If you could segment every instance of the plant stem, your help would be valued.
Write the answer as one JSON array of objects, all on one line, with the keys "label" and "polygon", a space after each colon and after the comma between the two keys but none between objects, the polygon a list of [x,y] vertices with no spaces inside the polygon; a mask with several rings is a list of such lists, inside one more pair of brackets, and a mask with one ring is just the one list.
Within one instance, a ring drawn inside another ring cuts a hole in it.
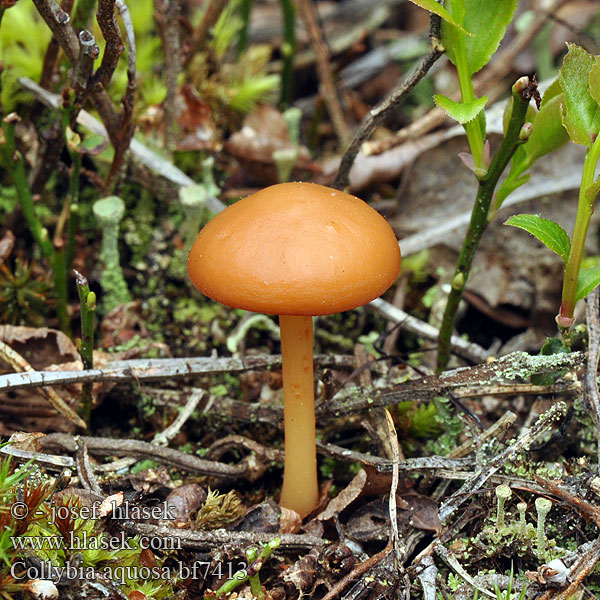
[{"label": "plant stem", "polygon": [[[257,571],[257,573],[249,577],[250,582],[250,586],[253,597],[258,600],[262,600],[263,596],[260,580],[260,578]],[[246,557],[249,563],[252,564],[256,561],[258,552],[256,548],[252,547],[246,551]]]},{"label": "plant stem", "polygon": [[23,214],[35,241],[39,246],[43,255],[50,263],[54,277],[54,285],[57,302],[57,313],[61,330],[68,334],[70,329],[67,305],[67,279],[64,267],[64,256],[59,246],[56,250],[48,234],[48,230],[44,227],[36,214],[33,198],[29,185],[22,155],[16,148],[15,133],[15,125],[19,117],[10,114],[2,120],[2,127],[5,143],[0,145],[0,151],[4,162],[12,177],[17,193]]},{"label": "plant stem", "polygon": [[51,261],[54,251],[53,246],[47,231],[42,225],[35,212],[34,201],[29,186],[22,156],[16,149],[15,134],[15,120],[9,114],[2,122],[2,128],[5,139],[5,144],[0,146],[6,167],[11,174],[17,193],[23,214],[34,239],[39,246],[44,257]]},{"label": "plant stem", "polygon": [[253,0],[241,0],[239,7],[240,16],[242,21],[242,27],[239,34],[236,52],[238,57],[246,50],[248,42],[248,34],[250,23],[250,17]]},{"label": "plant stem", "polygon": [[[476,100],[471,74],[468,65],[463,35],[459,35],[457,38],[455,51],[456,65],[461,93],[463,103],[468,104]],[[485,138],[485,133],[482,129],[479,115],[471,121],[463,124],[473,158],[475,169],[485,169],[487,165],[483,164],[483,153]]]},{"label": "plant stem", "polygon": [[[74,270],[80,303],[81,333],[81,341],[78,348],[83,364],[85,370],[93,369],[94,325],[94,317],[96,305],[96,297],[95,293],[90,291],[88,280],[78,271]],[[92,402],[92,382],[87,382],[82,385],[80,415],[88,425],[90,421]]]},{"label": "plant stem", "polygon": [[281,48],[281,53],[283,66],[281,76],[281,104],[287,107],[291,105],[293,94],[293,64],[296,44],[295,39],[295,18],[296,10],[292,0],[280,0],[283,16],[283,42]]},{"label": "plant stem", "polygon": [[513,88],[513,105],[510,119],[506,134],[486,173],[479,182],[479,186],[470,221],[453,277],[451,290],[446,305],[440,330],[437,363],[437,371],[442,371],[447,365],[450,355],[450,342],[454,327],[457,310],[463,294],[477,248],[489,221],[489,211],[495,188],[502,173],[519,145],[526,141],[526,137],[521,135],[533,87],[525,76],[516,82]]},{"label": "plant stem", "polygon": [[224,583],[215,593],[217,597],[229,594],[239,586],[258,574],[258,573],[264,564],[280,544],[281,542],[280,538],[275,538],[268,543],[254,562],[245,569],[240,570],[233,574],[233,577]]},{"label": "plant stem", "polygon": [[578,200],[578,206],[571,247],[568,260],[565,266],[562,295],[561,307],[556,319],[560,329],[568,328],[573,322],[573,315],[575,307],[578,278],[588,229],[593,210],[595,195],[587,193],[594,182],[595,171],[600,157],[600,136],[598,136],[586,154],[583,168]]}]

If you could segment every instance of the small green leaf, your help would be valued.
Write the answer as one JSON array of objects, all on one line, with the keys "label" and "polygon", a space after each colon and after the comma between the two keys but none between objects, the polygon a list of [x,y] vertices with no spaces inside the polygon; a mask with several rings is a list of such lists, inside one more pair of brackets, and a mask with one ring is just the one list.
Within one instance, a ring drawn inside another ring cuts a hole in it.
[{"label": "small green leaf", "polygon": [[410,0],[415,4],[426,10],[435,14],[451,25],[457,28],[462,32],[466,33],[465,29],[458,24],[443,6],[442,6],[435,0]]},{"label": "small green leaf", "polygon": [[557,78],[548,87],[542,98],[540,108],[544,106],[548,102],[554,98],[562,93],[562,88],[561,90],[559,79]]},{"label": "small green leaf", "polygon": [[481,97],[469,103],[456,102],[441,94],[435,94],[434,99],[435,103],[453,119],[459,123],[463,124],[473,120],[484,108],[487,101],[487,97]]},{"label": "small green leaf", "polygon": [[[451,15],[472,35],[464,38],[465,50],[470,73],[474,74],[487,64],[497,49],[506,32],[506,28],[511,21],[519,0],[464,0],[464,2],[451,2],[447,7]],[[456,36],[462,35],[455,30],[451,31],[443,22],[442,27],[442,42],[451,61],[456,64],[455,50],[457,41]]]},{"label": "small green leaf", "polygon": [[524,150],[529,156],[529,167],[539,158],[557,149],[569,140],[568,134],[562,124],[560,109],[561,104],[565,98],[561,94],[552,98],[543,104],[533,120],[533,131],[527,143],[522,146]]},{"label": "small green leaf", "polygon": [[561,105],[561,112],[563,123],[573,141],[580,144],[590,147],[592,143],[592,139],[600,130],[600,107],[590,92],[588,82],[598,60],[582,48],[573,44],[568,44],[568,52],[563,61],[559,76],[560,84],[564,94],[564,101]]},{"label": "small green leaf", "polygon": [[551,250],[560,256],[565,264],[568,259],[571,245],[569,236],[561,226],[551,220],[543,218],[538,215],[521,214],[510,217],[504,224],[514,226],[523,229],[535,237]]},{"label": "small green leaf", "polygon": [[600,283],[600,267],[596,267],[582,268],[579,273],[577,285],[576,300],[580,300],[584,298],[596,288]]},{"label": "small green leaf", "polygon": [[589,88],[590,94],[597,104],[600,104],[600,61],[597,56],[589,75]]}]

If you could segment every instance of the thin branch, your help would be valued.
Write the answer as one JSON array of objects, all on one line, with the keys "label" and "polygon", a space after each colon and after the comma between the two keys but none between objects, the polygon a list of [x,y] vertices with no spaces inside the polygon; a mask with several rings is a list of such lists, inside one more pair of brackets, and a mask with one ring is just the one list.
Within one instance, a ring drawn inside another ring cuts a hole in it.
[{"label": "thin branch", "polygon": [[79,32],[79,54],[78,59],[73,69],[72,84],[76,94],[75,101],[75,110],[70,114],[71,122],[71,127],[75,124],[78,113],[84,103],[90,88],[90,82],[93,71],[94,62],[98,57],[100,52],[93,34],[87,30],[84,29]]},{"label": "thin branch", "polygon": [[[214,548],[222,548],[225,544],[252,545],[268,544],[273,539],[274,533],[239,532],[222,529],[210,531],[192,531],[129,521],[125,521],[120,524],[127,531],[139,535],[147,536],[151,538],[170,537],[176,535],[182,547],[202,550]],[[278,534],[277,536],[281,541],[278,551],[295,553],[300,551],[309,550],[313,548],[321,549],[332,543],[327,540],[308,535],[290,534]]]},{"label": "thin branch", "polygon": [[115,152],[105,187],[109,190],[113,181],[122,166],[126,154],[130,147],[134,135],[135,127],[133,120],[133,111],[137,86],[136,81],[136,48],[135,35],[129,9],[123,0],[116,0],[116,4],[121,16],[126,34],[128,49],[127,87],[121,100],[123,108],[119,130],[113,141]]},{"label": "thin branch", "polygon": [[519,453],[527,449],[557,422],[564,418],[567,408],[565,402],[557,402],[545,413],[540,416],[532,428],[526,432],[502,452],[491,459],[481,470],[477,472],[468,480],[453,494],[442,503],[439,510],[439,518],[443,523],[476,492],[482,488],[491,476],[508,464],[512,464]]},{"label": "thin branch", "polygon": [[34,5],[50,29],[53,35],[72,63],[76,62],[79,52],[79,44],[77,36],[70,25],[70,15],[66,12],[53,0],[33,0]]},{"label": "thin branch", "polygon": [[[143,380],[147,381],[203,375],[218,374],[276,367],[281,366],[281,356],[262,355],[243,358],[231,358],[200,357],[179,359],[143,359],[112,362],[104,368],[85,371],[36,371],[25,373],[16,373],[0,376],[0,390],[27,388],[70,383],[80,383],[92,381],[124,381]],[[339,356],[316,356],[315,363],[332,368],[352,368],[354,361],[353,357]]]},{"label": "thin branch", "polygon": [[[387,318],[399,324],[401,328],[429,341],[436,342],[439,336],[439,330],[431,325],[417,318],[412,316],[380,298],[377,298],[369,304]],[[477,344],[466,340],[454,334],[451,338],[451,346],[454,353],[474,363],[484,362],[489,356],[489,352]]]},{"label": "thin branch", "polygon": [[[131,151],[138,162],[133,165],[136,175],[143,184],[148,184],[147,179],[152,176],[146,172],[147,169],[159,175],[152,180],[152,188],[155,193],[159,187],[165,188],[165,180],[168,184],[170,189],[176,186],[186,187],[195,184],[193,180],[177,167],[135,139],[131,139],[130,147]],[[102,106],[100,111],[104,124],[99,121],[86,111],[81,111],[78,117],[77,122],[96,134],[106,137],[110,137],[111,142],[115,139],[121,126],[120,116],[114,111],[113,105]],[[60,97],[45,90],[28,78],[19,78],[19,84],[47,105],[56,109],[60,108]],[[207,206],[212,212],[219,213],[226,207],[222,202],[213,196],[208,196]],[[92,92],[92,98],[96,100],[106,98],[110,102],[105,91],[97,93]],[[113,134],[109,135],[107,131],[108,126],[112,127]],[[97,101],[95,106],[100,106]]]},{"label": "thin branch", "polygon": [[165,78],[167,91],[164,103],[164,140],[166,149],[171,152],[175,149],[175,115],[177,88],[177,83],[180,70],[180,57],[179,15],[180,9],[179,0],[163,0],[157,3],[155,18],[160,21],[160,28],[163,38],[166,72]]},{"label": "thin branch", "polygon": [[236,465],[231,465],[215,461],[205,460],[193,455],[176,450],[137,440],[132,440],[70,435],[61,433],[52,433],[40,440],[43,449],[53,451],[60,450],[75,453],[80,443],[84,443],[90,453],[112,456],[131,456],[141,459],[151,458],[163,464],[194,473],[230,480],[244,478],[251,470],[248,465],[243,461]]},{"label": "thin branch", "polygon": [[331,60],[329,49],[318,23],[318,16],[312,0],[293,0],[304,24],[316,57],[316,66],[320,84],[319,90],[332,121],[333,126],[341,146],[345,147],[351,138],[351,131],[345,119],[330,64]]},{"label": "thin branch", "polygon": [[120,56],[124,50],[124,46],[120,31],[116,20],[115,9],[115,0],[98,0],[97,21],[106,42],[105,50],[103,56],[101,64],[95,75],[95,83],[96,89],[106,89],[116,69]]},{"label": "thin branch", "polygon": [[591,414],[593,420],[596,426],[596,430],[598,437],[598,456],[600,459],[600,398],[597,379],[598,369],[598,365],[600,361],[600,288],[595,288],[587,298],[586,311],[586,317],[588,336],[588,357],[583,384],[583,397],[584,405]]},{"label": "thin branch", "polygon": [[430,51],[398,87],[394,90],[379,104],[368,113],[355,133],[347,149],[342,158],[333,186],[339,189],[345,189],[349,183],[349,173],[356,157],[362,145],[371,135],[377,126],[383,122],[390,113],[400,105],[443,53],[443,48],[439,41],[439,17],[432,16],[431,21],[430,33],[432,41],[432,46]]},{"label": "thin branch", "polygon": [[217,22],[221,14],[227,5],[227,0],[209,0],[201,21],[199,25],[193,33],[191,37],[184,45],[182,49],[182,66],[185,68],[197,53],[204,48],[210,30]]},{"label": "thin branch", "polygon": [[[40,75],[40,85],[45,88],[50,88],[52,83],[52,79],[56,68],[60,45],[53,35],[47,48],[44,58],[41,77]],[[74,0],[63,0],[61,7],[62,11],[70,15],[72,11]]]},{"label": "thin branch", "polygon": [[[49,402],[55,410],[77,426],[86,429],[86,424],[60,396],[56,392],[53,388],[43,390]],[[27,361],[7,344],[0,340],[0,356],[15,369],[24,372],[23,374],[31,373],[35,372],[28,361]]]}]

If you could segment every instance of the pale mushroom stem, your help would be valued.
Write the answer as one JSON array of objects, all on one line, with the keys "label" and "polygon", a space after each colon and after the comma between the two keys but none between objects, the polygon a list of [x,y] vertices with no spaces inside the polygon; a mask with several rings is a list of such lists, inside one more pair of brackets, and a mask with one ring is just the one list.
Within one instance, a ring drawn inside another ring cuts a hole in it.
[{"label": "pale mushroom stem", "polygon": [[317,477],[313,364],[313,335],[312,316],[280,316],[284,397],[285,455],[284,476],[280,504],[297,512],[303,517],[309,514],[317,505],[319,494]]}]

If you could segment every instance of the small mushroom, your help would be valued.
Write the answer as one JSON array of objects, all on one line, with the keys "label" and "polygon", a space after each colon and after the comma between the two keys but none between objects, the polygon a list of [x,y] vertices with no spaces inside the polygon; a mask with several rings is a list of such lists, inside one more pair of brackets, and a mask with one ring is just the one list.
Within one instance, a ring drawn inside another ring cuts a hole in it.
[{"label": "small mushroom", "polygon": [[194,243],[188,258],[188,272],[192,282],[205,295],[228,306],[280,316],[284,394],[285,462],[280,505],[294,510],[304,517],[314,509],[318,501],[313,372],[313,316],[346,311],[365,304],[382,294],[397,278],[401,260],[399,248],[394,232],[383,217],[359,198],[327,187],[308,183],[284,183],[269,187],[241,200],[218,215],[203,228]]}]

